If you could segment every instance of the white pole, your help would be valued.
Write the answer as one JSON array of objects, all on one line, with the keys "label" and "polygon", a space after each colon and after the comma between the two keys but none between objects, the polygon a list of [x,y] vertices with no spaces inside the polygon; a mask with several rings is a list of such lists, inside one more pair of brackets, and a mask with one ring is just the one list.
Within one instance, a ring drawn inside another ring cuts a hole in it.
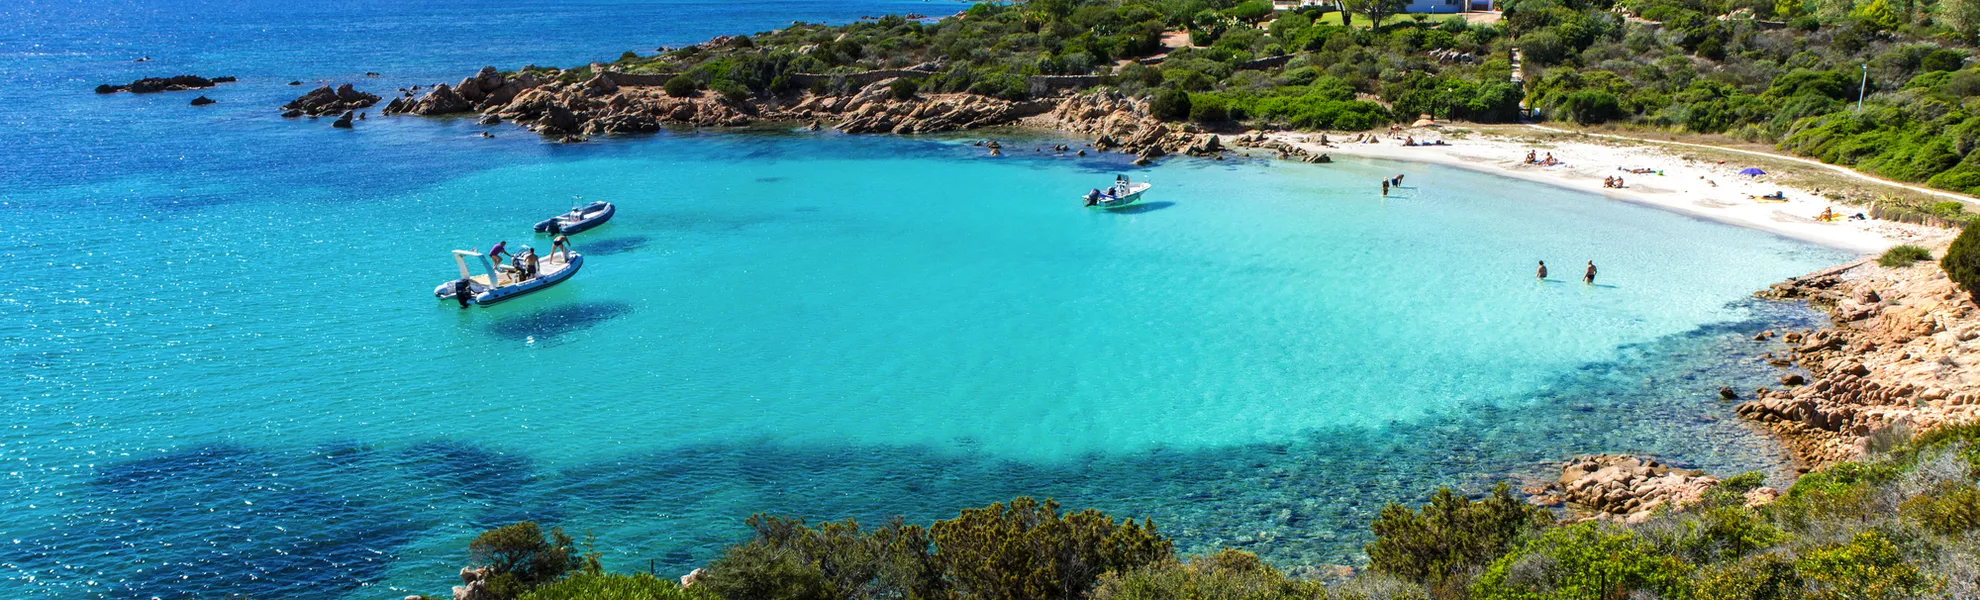
[{"label": "white pole", "polygon": [[1863,75],[1859,92],[1859,98],[1856,109],[1860,114],[1864,97],[1867,91],[1867,62],[1861,65]]}]

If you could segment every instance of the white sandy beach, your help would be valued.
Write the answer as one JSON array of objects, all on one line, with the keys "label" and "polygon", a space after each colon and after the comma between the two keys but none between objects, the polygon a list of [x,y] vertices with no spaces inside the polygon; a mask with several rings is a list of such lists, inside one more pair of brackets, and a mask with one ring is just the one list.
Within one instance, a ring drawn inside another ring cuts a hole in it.
[{"label": "white sandy beach", "polygon": [[[1694,162],[1652,145],[1623,146],[1553,139],[1543,147],[1475,133],[1463,139],[1447,139],[1447,146],[1407,146],[1383,135],[1377,143],[1345,143],[1351,136],[1330,134],[1331,145],[1321,146],[1319,134],[1275,133],[1270,137],[1313,153],[1424,162],[1495,173],[1566,188],[1597,193],[1611,199],[1634,202],[1729,224],[1761,230],[1817,244],[1855,252],[1877,253],[1899,243],[1932,243],[1950,236],[1952,232],[1936,228],[1877,220],[1848,220],[1820,221],[1815,218],[1828,207],[1843,216],[1866,212],[1867,208],[1836,203],[1812,192],[1775,183],[1766,175],[1751,177],[1737,174],[1749,164]],[[1551,167],[1524,163],[1528,150],[1536,150],[1542,159],[1550,153],[1563,164]],[[1418,128],[1406,132],[1421,143],[1442,138],[1440,131]],[[1761,202],[1752,197],[1784,191],[1787,202]],[[1626,188],[1604,188],[1604,177],[1623,176]],[[1631,174],[1625,169],[1654,169],[1661,174]]]}]

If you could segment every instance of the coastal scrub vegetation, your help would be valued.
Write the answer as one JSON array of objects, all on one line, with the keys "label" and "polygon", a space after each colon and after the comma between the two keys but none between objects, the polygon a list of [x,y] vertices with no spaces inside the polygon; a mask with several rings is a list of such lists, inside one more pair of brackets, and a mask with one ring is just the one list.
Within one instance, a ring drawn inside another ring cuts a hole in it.
[{"label": "coastal scrub vegetation", "polygon": [[1918,246],[1907,244],[1903,244],[1892,247],[1881,255],[1877,261],[1881,266],[1895,268],[1909,266],[1916,262],[1931,259],[1931,254],[1929,250]]},{"label": "coastal scrub vegetation", "polygon": [[[632,73],[677,74],[731,99],[853,91],[857,80],[796,75],[843,75],[876,70],[913,70],[921,93],[963,92],[1015,100],[1032,98],[1031,76],[1088,76],[1078,87],[1107,86],[1154,100],[1156,117],[1205,125],[1362,130],[1427,116],[1487,123],[1536,119],[1731,136],[1890,178],[1970,193],[1980,192],[1980,157],[1971,153],[1980,137],[1980,65],[1969,65],[1980,30],[1980,3],[1973,0],[1499,0],[1503,21],[1479,25],[1460,17],[1395,16],[1401,7],[1395,0],[1357,0],[1276,12],[1265,0],[1030,0],[975,4],[956,16],[933,20],[891,16],[838,26],[798,23],[780,30],[732,37],[646,56],[629,53],[605,68]],[[592,75],[587,67],[561,72],[572,80]],[[1355,13],[1346,26],[1339,7]]]},{"label": "coastal scrub vegetation", "polygon": [[610,574],[571,554],[569,540],[553,531],[547,539],[531,524],[510,526],[477,540],[476,560],[531,583],[528,590],[501,597],[533,600],[575,598],[681,600],[1055,599],[1134,600],[1364,600],[1887,599],[1980,597],[1980,425],[1936,430],[1873,455],[1802,476],[1772,504],[1753,501],[1765,477],[1754,472],[1720,481],[1696,504],[1677,510],[1662,508],[1643,523],[1591,520],[1557,522],[1551,510],[1529,505],[1503,485],[1474,499],[1446,488],[1419,508],[1391,504],[1374,521],[1366,571],[1333,585],[1291,576],[1249,553],[1230,549],[1182,558],[1150,522],[1116,518],[1097,511],[1062,512],[1055,503],[1024,498],[975,509],[925,527],[898,519],[871,529],[850,520],[809,525],[804,520],[758,515],[747,520],[754,535],[728,549],[687,587],[645,574]]},{"label": "coastal scrub vegetation", "polygon": [[1980,301],[1980,233],[1975,232],[1979,229],[1970,227],[1963,230],[1950,244],[1941,260],[1941,266],[1951,280],[1973,297],[1976,301]]}]

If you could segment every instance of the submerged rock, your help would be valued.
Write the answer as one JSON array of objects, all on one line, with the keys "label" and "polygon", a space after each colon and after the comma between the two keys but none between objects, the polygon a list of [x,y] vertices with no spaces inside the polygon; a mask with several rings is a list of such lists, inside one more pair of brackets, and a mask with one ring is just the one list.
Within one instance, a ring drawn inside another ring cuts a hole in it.
[{"label": "submerged rock", "polygon": [[203,95],[202,95],[190,101],[189,104],[193,106],[201,106],[213,104],[217,102]]}]

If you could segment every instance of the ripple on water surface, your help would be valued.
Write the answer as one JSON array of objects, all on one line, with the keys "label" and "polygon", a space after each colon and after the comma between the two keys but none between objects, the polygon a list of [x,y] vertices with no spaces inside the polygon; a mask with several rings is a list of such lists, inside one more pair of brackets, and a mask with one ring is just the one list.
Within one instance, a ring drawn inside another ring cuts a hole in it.
[{"label": "ripple on water surface", "polygon": [[[1446,483],[1477,493],[1502,474],[1582,451],[1641,451],[1720,471],[1768,467],[1778,451],[1736,422],[1715,389],[1765,384],[1766,366],[1723,358],[1758,354],[1751,332],[1813,318],[1795,307],[1746,301],[1748,291],[1840,259],[1834,252],[1596,198],[1448,169],[1343,160],[1326,168],[1241,161],[1176,161],[1134,173],[1158,193],[1142,212],[1097,212],[1078,206],[1078,193],[1112,178],[1089,166],[1037,155],[990,160],[956,141],[825,136],[659,136],[499,164],[373,202],[325,203],[316,191],[187,206],[152,220],[119,216],[113,198],[76,204],[68,232],[0,224],[47,260],[24,263],[0,341],[23,376],[0,455],[12,468],[0,525],[22,541],[3,595],[58,595],[96,581],[168,597],[240,593],[285,597],[306,579],[348,591],[366,583],[428,593],[445,585],[475,530],[527,517],[597,534],[612,566],[684,569],[713,556],[755,511],[873,520],[897,513],[922,521],[1023,493],[1154,519],[1189,550],[1241,546],[1287,565],[1359,561],[1368,521],[1385,502],[1414,500]],[[577,241],[597,258],[569,283],[492,308],[461,311],[424,293],[453,274],[448,250],[524,240],[530,217],[560,210],[572,193],[621,204],[613,224]],[[1590,258],[1603,267],[1602,286],[1531,280],[1534,260],[1567,272]],[[1403,169],[1414,195],[1383,200],[1360,184]],[[378,227],[378,211],[415,204],[426,217],[406,227]],[[101,192],[82,185],[40,202]]]}]

